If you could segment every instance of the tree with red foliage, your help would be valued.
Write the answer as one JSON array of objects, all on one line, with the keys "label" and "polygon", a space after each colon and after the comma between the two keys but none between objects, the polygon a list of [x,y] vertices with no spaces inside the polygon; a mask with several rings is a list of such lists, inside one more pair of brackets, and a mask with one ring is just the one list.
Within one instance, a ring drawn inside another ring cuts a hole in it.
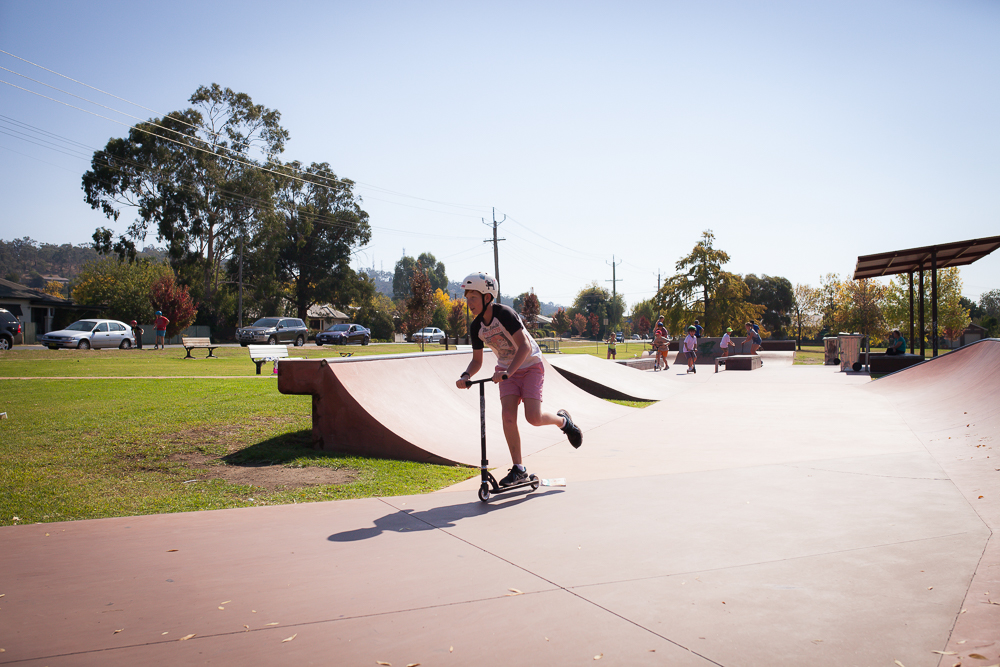
[{"label": "tree with red foliage", "polygon": [[600,321],[598,317],[597,313],[591,313],[589,319],[589,326],[592,336],[595,337],[599,336],[600,330]]},{"label": "tree with red foliage", "polygon": [[536,295],[531,291],[525,298],[521,306],[521,316],[526,326],[529,331],[534,331],[537,326],[537,317],[540,313],[540,304]]},{"label": "tree with red foliage", "polygon": [[644,338],[650,334],[651,324],[648,318],[644,315],[640,315],[634,329],[634,333],[637,333]]},{"label": "tree with red foliage", "polygon": [[170,320],[167,329],[167,338],[175,336],[188,327],[193,323],[197,314],[197,308],[188,291],[187,287],[177,285],[173,275],[167,275],[153,283],[150,293],[150,299],[155,309],[161,311]]},{"label": "tree with red foliage", "polygon": [[586,333],[587,325],[587,318],[581,313],[576,313],[573,318],[573,326],[577,333],[582,336]]},{"label": "tree with red foliage", "polygon": [[570,331],[572,325],[566,312],[563,308],[559,308],[554,315],[552,319],[552,324],[555,334],[560,336],[565,333]]}]

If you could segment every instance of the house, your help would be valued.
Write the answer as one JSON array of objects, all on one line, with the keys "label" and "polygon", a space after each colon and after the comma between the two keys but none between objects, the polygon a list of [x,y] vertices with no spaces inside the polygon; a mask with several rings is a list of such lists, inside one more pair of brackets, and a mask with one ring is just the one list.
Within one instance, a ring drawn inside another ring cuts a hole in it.
[{"label": "house", "polygon": [[956,348],[972,343],[983,338],[987,338],[988,330],[980,325],[974,323],[970,323],[957,340],[953,341],[942,339],[943,347]]},{"label": "house", "polygon": [[307,312],[307,326],[311,329],[322,331],[335,324],[350,322],[350,317],[346,314],[333,308],[330,304],[323,304],[321,305],[314,305],[309,308]]},{"label": "house", "polygon": [[0,279],[0,306],[15,315],[22,323],[24,344],[35,343],[35,335],[55,330],[54,321],[58,319],[60,323],[65,319],[71,319],[66,311],[83,310],[93,311],[93,308],[77,306],[72,300],[50,295],[38,290],[11,281]]}]

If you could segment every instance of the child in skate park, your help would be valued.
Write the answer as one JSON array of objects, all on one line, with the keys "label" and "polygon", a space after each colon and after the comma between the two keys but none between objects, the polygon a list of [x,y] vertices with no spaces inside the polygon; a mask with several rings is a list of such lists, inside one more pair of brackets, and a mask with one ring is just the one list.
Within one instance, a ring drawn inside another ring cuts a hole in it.
[{"label": "child in skate park", "polygon": [[534,426],[556,425],[563,431],[574,448],[579,448],[582,443],[582,432],[565,409],[553,414],[542,410],[542,391],[544,380],[544,368],[539,347],[524,327],[519,315],[509,306],[494,303],[498,294],[497,282],[488,273],[472,273],[462,281],[468,307],[474,318],[469,327],[469,334],[472,345],[472,360],[456,382],[458,388],[467,389],[465,382],[482,368],[484,347],[488,345],[495,352],[497,359],[491,381],[499,384],[503,428],[513,464],[508,474],[498,482],[500,486],[509,486],[525,480],[528,474],[522,460],[520,434],[518,428],[518,406],[523,403],[526,422]]}]

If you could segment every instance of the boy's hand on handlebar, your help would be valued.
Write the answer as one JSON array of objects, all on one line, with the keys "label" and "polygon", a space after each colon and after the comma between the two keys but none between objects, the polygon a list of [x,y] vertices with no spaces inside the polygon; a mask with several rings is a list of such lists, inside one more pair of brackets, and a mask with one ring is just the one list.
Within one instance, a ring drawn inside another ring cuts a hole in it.
[{"label": "boy's hand on handlebar", "polygon": [[469,377],[463,374],[456,382],[456,387],[462,389],[467,389],[471,386]]},{"label": "boy's hand on handlebar", "polygon": [[492,380],[495,384],[507,379],[507,374],[503,371],[497,371],[492,375]]}]

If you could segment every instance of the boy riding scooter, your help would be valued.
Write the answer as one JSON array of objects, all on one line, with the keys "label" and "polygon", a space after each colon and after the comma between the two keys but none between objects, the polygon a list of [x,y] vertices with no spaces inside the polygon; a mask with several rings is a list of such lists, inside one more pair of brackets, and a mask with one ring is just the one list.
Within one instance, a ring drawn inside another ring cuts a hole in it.
[{"label": "boy riding scooter", "polygon": [[462,283],[468,307],[474,317],[469,329],[473,357],[466,370],[456,382],[456,387],[467,389],[466,381],[482,368],[484,347],[488,344],[497,356],[497,361],[491,381],[499,384],[503,427],[513,464],[509,474],[499,481],[499,486],[509,486],[527,480],[528,474],[522,462],[520,435],[517,422],[518,405],[523,402],[526,421],[533,426],[556,425],[565,433],[570,443],[577,449],[582,443],[582,432],[574,423],[566,410],[560,410],[555,414],[542,411],[542,392],[544,373],[540,348],[524,327],[518,314],[508,306],[494,303],[498,293],[495,279],[484,273],[474,273],[466,277]]}]

